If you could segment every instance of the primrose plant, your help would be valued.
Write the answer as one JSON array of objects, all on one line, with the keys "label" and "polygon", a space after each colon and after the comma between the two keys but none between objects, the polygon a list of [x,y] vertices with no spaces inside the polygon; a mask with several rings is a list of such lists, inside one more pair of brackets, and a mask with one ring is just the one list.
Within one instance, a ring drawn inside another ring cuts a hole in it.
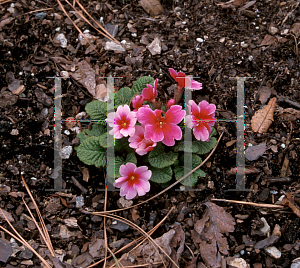
[{"label": "primrose plant", "polygon": [[[192,168],[197,167],[202,161],[200,155],[209,153],[217,142],[215,137],[216,131],[213,127],[215,123],[215,112],[216,108],[214,104],[210,104],[206,101],[202,101],[198,104],[192,100],[188,100],[188,115],[179,103],[183,95],[184,88],[198,90],[202,88],[202,84],[192,79],[181,72],[177,72],[170,68],[169,72],[178,84],[174,92],[174,98],[163,103],[157,99],[157,93],[158,79],[146,76],[140,78],[133,84],[132,88],[124,87],[115,93],[115,112],[107,112],[107,103],[96,100],[88,103],[86,107],[86,111],[94,122],[93,127],[78,134],[81,144],[76,148],[79,159],[86,164],[98,167],[106,167],[107,135],[113,135],[115,141],[114,145],[115,159],[114,165],[115,169],[113,181],[109,181],[116,187],[120,189],[120,195],[132,200],[136,195],[142,196],[150,191],[150,182],[159,184],[164,187],[171,183],[172,178],[179,180],[189,171],[184,165],[185,144],[183,136],[185,125],[193,130],[193,136],[191,152]],[[193,187],[197,182],[199,177],[206,177],[205,171],[198,169],[190,176],[182,181],[183,185]]]}]

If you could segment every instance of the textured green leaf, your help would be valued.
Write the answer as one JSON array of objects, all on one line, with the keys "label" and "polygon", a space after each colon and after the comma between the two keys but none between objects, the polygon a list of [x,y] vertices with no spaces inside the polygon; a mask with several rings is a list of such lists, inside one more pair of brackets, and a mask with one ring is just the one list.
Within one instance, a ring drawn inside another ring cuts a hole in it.
[{"label": "textured green leaf", "polygon": [[134,149],[130,147],[129,148],[128,137],[124,137],[120,139],[115,139],[115,148],[114,146],[115,151],[123,153],[126,152],[131,153],[129,152],[134,152]]},{"label": "textured green leaf", "polygon": [[106,132],[106,127],[102,125],[97,124],[93,124],[92,128],[91,130],[87,129],[78,134],[77,136],[80,140],[81,143],[86,139],[92,136],[96,136],[97,137],[102,135],[102,134]]},{"label": "textured green leaf", "polygon": [[[185,147],[185,143],[186,142],[182,141],[180,142],[175,146],[173,148],[174,151],[177,152],[183,151],[188,148]],[[196,151],[196,148],[193,147],[193,143],[192,146],[192,152],[195,153],[196,153],[197,149]]]},{"label": "textured green leaf", "polygon": [[215,136],[217,133],[216,129],[213,127],[212,126],[212,131],[210,135],[210,137],[213,136]]},{"label": "textured green leaf", "polygon": [[160,143],[150,152],[149,157],[149,163],[154,167],[159,168],[163,168],[172,165],[177,159],[179,154],[172,152],[165,153],[163,145]]},{"label": "textured green leaf", "polygon": [[132,87],[132,91],[134,95],[141,94],[143,89],[147,87],[147,84],[151,84],[153,87],[154,83],[154,78],[147,76],[142,76],[144,77],[140,77],[137,81],[135,81]]},{"label": "textured green leaf", "polygon": [[137,165],[137,159],[135,153],[131,152],[133,153],[128,153],[125,160],[125,164],[128,163],[132,163],[136,165]]},{"label": "textured green leaf", "polygon": [[210,137],[208,142],[204,141],[193,141],[192,143],[193,149],[193,153],[201,154],[201,155],[205,154],[209,152],[214,148],[217,143],[217,139],[214,137]]},{"label": "textured green leaf", "polygon": [[[178,180],[184,176],[184,172],[186,169],[186,173],[190,172],[191,170],[195,168],[201,164],[202,160],[198,155],[194,154],[192,154],[192,169],[182,166],[176,166],[174,169],[175,176],[176,180]],[[196,185],[198,180],[198,177],[205,177],[206,175],[206,173],[200,169],[197,169],[196,171],[191,174],[190,176],[182,181],[181,182],[183,185],[192,187]],[[180,158],[180,163],[184,164],[184,156],[183,156],[181,157]]]},{"label": "textured green leaf", "polygon": [[100,145],[99,141],[99,137],[91,136],[83,141],[77,148],[77,155],[80,160],[84,163],[88,165],[94,165],[97,167],[105,167],[106,165],[106,149],[105,149],[101,146]]},{"label": "textured green leaf", "polygon": [[122,177],[121,176],[119,172],[120,166],[124,164],[124,158],[119,156],[116,156],[115,159],[115,179],[120,178],[118,177]]},{"label": "textured green leaf", "polygon": [[119,91],[115,93],[115,107],[118,107],[120,105],[126,105],[124,104],[130,105],[131,99],[133,97],[133,93],[131,89],[128,87],[124,87],[119,90]]},{"label": "textured green leaf", "polygon": [[99,138],[99,142],[102,147],[107,148],[107,132],[103,133]]},{"label": "textured green leaf", "polygon": [[166,167],[161,169],[153,167],[148,168],[152,171],[152,177],[151,175],[150,181],[152,181],[158,183],[165,183],[171,180],[172,178],[172,174],[173,174],[172,170],[170,166]]},{"label": "textured green leaf", "polygon": [[85,109],[86,111],[89,115],[92,120],[100,120],[96,123],[105,124],[106,124],[105,120],[107,117],[107,103],[96,100],[94,100],[86,105]]}]

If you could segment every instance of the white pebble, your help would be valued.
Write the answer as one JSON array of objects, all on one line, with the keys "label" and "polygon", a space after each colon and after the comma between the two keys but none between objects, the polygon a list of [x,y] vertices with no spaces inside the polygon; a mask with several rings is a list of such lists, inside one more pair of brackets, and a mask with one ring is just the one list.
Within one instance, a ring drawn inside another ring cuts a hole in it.
[{"label": "white pebble", "polygon": [[205,41],[201,38],[197,38],[196,41],[200,43],[204,42]]}]

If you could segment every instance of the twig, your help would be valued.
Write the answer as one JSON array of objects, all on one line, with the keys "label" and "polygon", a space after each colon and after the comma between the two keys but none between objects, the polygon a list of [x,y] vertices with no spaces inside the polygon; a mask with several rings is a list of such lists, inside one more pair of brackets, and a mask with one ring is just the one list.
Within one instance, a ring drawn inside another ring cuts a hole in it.
[{"label": "twig", "polygon": [[86,194],[88,191],[85,187],[81,185],[79,181],[73,176],[71,176],[73,182],[75,186],[77,186],[80,190]]},{"label": "twig", "polygon": [[296,102],[292,101],[287,98],[283,96],[278,96],[279,99],[277,100],[280,102],[284,102],[291,105],[292,106],[293,106],[298,109],[300,109],[300,104]]},{"label": "twig", "polygon": [[238,204],[245,205],[249,205],[257,207],[270,208],[270,209],[281,208],[281,209],[285,208],[284,206],[280,205],[266,204],[262,204],[251,202],[242,201],[234,200],[221,199],[217,199],[214,198],[210,200],[212,201],[225,202]]}]

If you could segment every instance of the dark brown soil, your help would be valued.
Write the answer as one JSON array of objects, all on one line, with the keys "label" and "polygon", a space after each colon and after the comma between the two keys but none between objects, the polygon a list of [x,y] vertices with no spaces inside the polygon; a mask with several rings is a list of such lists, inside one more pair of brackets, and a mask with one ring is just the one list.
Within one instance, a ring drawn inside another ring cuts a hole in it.
[{"label": "dark brown soil", "polygon": [[[17,0],[16,2],[7,1],[0,5],[0,167],[0,207],[12,215],[14,220],[13,225],[26,240],[34,240],[39,249],[41,241],[37,231],[23,214],[29,215],[20,197],[10,193],[25,192],[20,176],[24,177],[43,215],[55,249],[65,251],[64,263],[85,252],[86,243],[103,238],[103,218],[84,214],[76,206],[75,197],[83,197],[84,207],[92,211],[102,211],[104,207],[104,170],[84,165],[78,158],[74,149],[69,159],[63,160],[63,185],[70,195],[60,197],[67,201],[67,208],[55,194],[46,190],[53,188],[54,122],[54,77],[61,74],[67,63],[57,61],[54,57],[60,57],[70,62],[78,62],[85,59],[97,73],[97,77],[106,76],[124,77],[115,80],[115,89],[131,85],[137,78],[148,75],[159,79],[159,97],[163,100],[173,97],[171,86],[175,83],[168,73],[169,68],[184,72],[203,84],[203,90],[193,92],[193,98],[197,103],[204,99],[216,105],[217,131],[224,134],[215,152],[203,167],[207,177],[200,179],[194,191],[190,192],[173,189],[146,204],[138,206],[139,219],[134,222],[146,231],[151,230],[174,205],[175,209],[152,236],[156,238],[168,231],[175,222],[180,222],[185,234],[186,244],[197,258],[195,266],[186,266],[193,256],[186,246],[179,262],[180,267],[201,267],[202,257],[192,238],[191,232],[197,220],[201,219],[205,208],[204,203],[212,198],[274,204],[286,192],[295,192],[295,203],[299,188],[300,164],[300,119],[299,62],[298,39],[300,35],[300,7],[296,1],[257,1],[245,10],[240,10],[247,2],[239,6],[223,8],[214,1],[163,1],[164,14],[150,18],[137,1],[115,0],[107,4],[103,1],[80,1],[94,19],[102,17],[104,25],[108,23],[118,25],[117,40],[131,42],[133,47],[122,53],[104,50],[106,40],[87,24],[81,21],[77,25],[82,30],[89,29],[91,34],[97,37],[95,45],[101,56],[93,51],[86,51],[88,46],[79,45],[78,33],[54,0],[36,1]],[[300,220],[290,209],[272,209],[215,201],[236,219],[235,231],[227,236],[230,257],[242,257],[252,267],[290,267],[293,260],[300,256]],[[229,121],[236,119],[236,81],[235,76],[248,77],[245,81],[245,146],[267,143],[267,151],[255,161],[246,160],[246,165],[257,168],[257,173],[247,175],[246,188],[254,191],[235,192],[226,190],[236,188],[235,177],[228,175],[228,171],[236,166],[236,146],[232,141],[236,139],[236,123]],[[73,117],[84,111],[85,105],[94,98],[85,87],[72,78],[62,79],[63,105],[62,118]],[[255,112],[263,107],[259,97],[262,89],[267,87],[271,91],[270,98],[277,97],[274,121],[266,133],[258,134],[252,131],[250,122]],[[265,239],[258,231],[263,225],[261,218],[265,218],[270,226],[271,234],[276,224],[280,225],[281,237],[269,246],[275,246],[281,253],[281,257],[277,259],[267,254],[264,249],[257,249],[247,244],[245,236],[255,242]],[[30,267],[41,267],[41,261],[22,249],[6,261],[1,267],[26,267],[26,260],[32,260]],[[107,219],[108,244],[122,239],[133,240],[141,235],[132,229],[117,230],[112,227],[112,220]],[[62,239],[59,229],[64,219],[75,217],[78,223],[77,234]],[[76,146],[78,142],[75,131],[66,132],[68,126],[62,125],[63,146]],[[152,56],[146,46],[152,42],[156,36],[161,40],[162,54]],[[120,208],[118,192],[108,192],[107,210]],[[24,91],[18,95],[11,93],[11,76],[25,86]],[[58,32],[65,34],[69,46],[63,49],[54,39]],[[163,189],[153,184],[149,193],[145,197],[133,199],[135,203],[149,198]],[[132,210],[119,213],[122,217],[132,220]],[[83,181],[83,168],[89,168],[89,181]],[[47,9],[44,18],[39,18],[37,10]],[[89,123],[81,123],[81,129],[89,128]],[[12,14],[7,10],[14,2],[14,10]],[[72,10],[66,2],[62,2],[67,11]],[[10,236],[2,232],[2,238],[10,240]],[[13,18],[9,24],[2,22],[8,18]],[[8,224],[2,221],[2,226],[9,229]],[[27,193],[24,200],[30,202]]]}]

